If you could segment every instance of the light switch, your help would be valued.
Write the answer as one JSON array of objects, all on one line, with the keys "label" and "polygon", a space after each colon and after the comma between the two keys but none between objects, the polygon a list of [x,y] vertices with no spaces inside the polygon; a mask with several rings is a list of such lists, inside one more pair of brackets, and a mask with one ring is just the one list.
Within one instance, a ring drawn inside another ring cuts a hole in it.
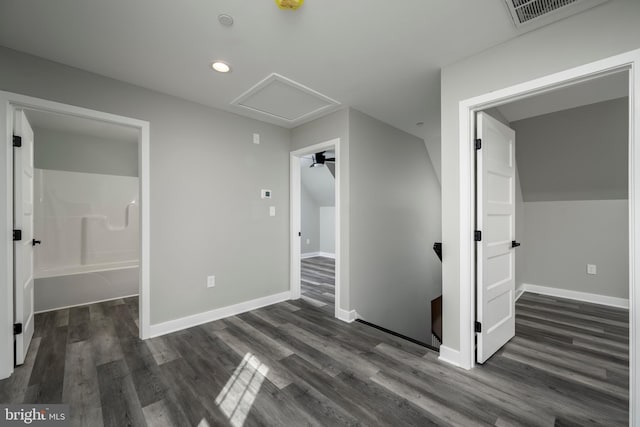
[{"label": "light switch", "polygon": [[272,197],[272,193],[271,190],[266,189],[262,189],[261,192],[261,198],[264,199],[269,199]]},{"label": "light switch", "polygon": [[310,243],[310,239],[306,239],[306,244],[309,245]]},{"label": "light switch", "polygon": [[587,274],[591,275],[595,275],[597,274],[597,270],[596,265],[592,264],[587,264]]},{"label": "light switch", "polygon": [[270,206],[269,209],[269,215],[273,217],[274,216],[276,215],[276,211],[275,206]]},{"label": "light switch", "polygon": [[253,136],[253,143],[256,144],[260,144],[260,135],[258,133],[254,133]]}]

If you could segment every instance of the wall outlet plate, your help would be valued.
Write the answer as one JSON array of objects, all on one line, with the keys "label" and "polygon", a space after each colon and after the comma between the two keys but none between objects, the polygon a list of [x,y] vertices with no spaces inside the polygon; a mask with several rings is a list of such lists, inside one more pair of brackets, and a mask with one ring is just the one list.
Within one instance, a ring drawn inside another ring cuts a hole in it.
[{"label": "wall outlet plate", "polygon": [[587,274],[592,275],[596,275],[597,273],[597,268],[595,264],[587,264]]},{"label": "wall outlet plate", "polygon": [[208,288],[212,288],[215,287],[215,276],[212,275],[207,277],[207,286]]},{"label": "wall outlet plate", "polygon": [[260,135],[258,133],[254,133],[253,136],[253,143],[257,145],[260,144]]},{"label": "wall outlet plate", "polygon": [[272,191],[268,189],[262,189],[261,192],[261,198],[264,199],[271,199],[272,195]]}]

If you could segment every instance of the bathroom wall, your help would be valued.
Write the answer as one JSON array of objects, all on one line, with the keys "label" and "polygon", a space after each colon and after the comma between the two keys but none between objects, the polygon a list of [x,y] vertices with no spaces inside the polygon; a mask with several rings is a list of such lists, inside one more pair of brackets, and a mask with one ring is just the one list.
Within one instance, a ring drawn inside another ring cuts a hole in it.
[{"label": "bathroom wall", "polygon": [[34,261],[35,277],[39,278],[92,269],[97,270],[110,267],[115,267],[122,263],[134,264],[138,263],[139,241],[138,187],[138,178],[134,177],[36,169],[34,186],[35,196],[34,219],[34,232],[37,239],[43,242],[35,248]]}]

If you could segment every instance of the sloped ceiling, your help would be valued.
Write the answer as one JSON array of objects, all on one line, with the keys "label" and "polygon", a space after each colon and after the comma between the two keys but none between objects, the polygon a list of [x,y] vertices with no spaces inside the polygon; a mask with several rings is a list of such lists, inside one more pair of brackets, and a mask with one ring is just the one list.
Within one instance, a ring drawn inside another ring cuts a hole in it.
[{"label": "sloped ceiling", "polygon": [[595,200],[627,199],[628,195],[628,97],[596,103],[512,122],[510,126],[516,131],[516,157],[522,192],[524,201]]},{"label": "sloped ceiling", "polygon": [[308,193],[316,202],[320,207],[335,206],[335,180],[328,168],[329,167],[316,167],[312,168],[308,167],[313,163],[310,158],[303,158],[301,162],[301,176],[302,186],[306,189]]}]

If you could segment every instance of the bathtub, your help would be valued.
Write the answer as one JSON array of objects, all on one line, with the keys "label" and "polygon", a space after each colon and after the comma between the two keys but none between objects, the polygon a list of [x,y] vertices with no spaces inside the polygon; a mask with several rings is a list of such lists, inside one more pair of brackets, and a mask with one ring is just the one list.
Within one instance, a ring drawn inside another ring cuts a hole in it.
[{"label": "bathtub", "polygon": [[99,265],[68,267],[37,272],[34,282],[34,309],[36,313],[43,312],[126,297],[138,295],[139,291],[139,268],[137,262],[122,262]]},{"label": "bathtub", "polygon": [[138,177],[133,177],[39,169],[35,169],[34,200],[34,236],[43,242],[34,248],[34,310],[40,312],[137,295],[139,287],[139,234]]}]

